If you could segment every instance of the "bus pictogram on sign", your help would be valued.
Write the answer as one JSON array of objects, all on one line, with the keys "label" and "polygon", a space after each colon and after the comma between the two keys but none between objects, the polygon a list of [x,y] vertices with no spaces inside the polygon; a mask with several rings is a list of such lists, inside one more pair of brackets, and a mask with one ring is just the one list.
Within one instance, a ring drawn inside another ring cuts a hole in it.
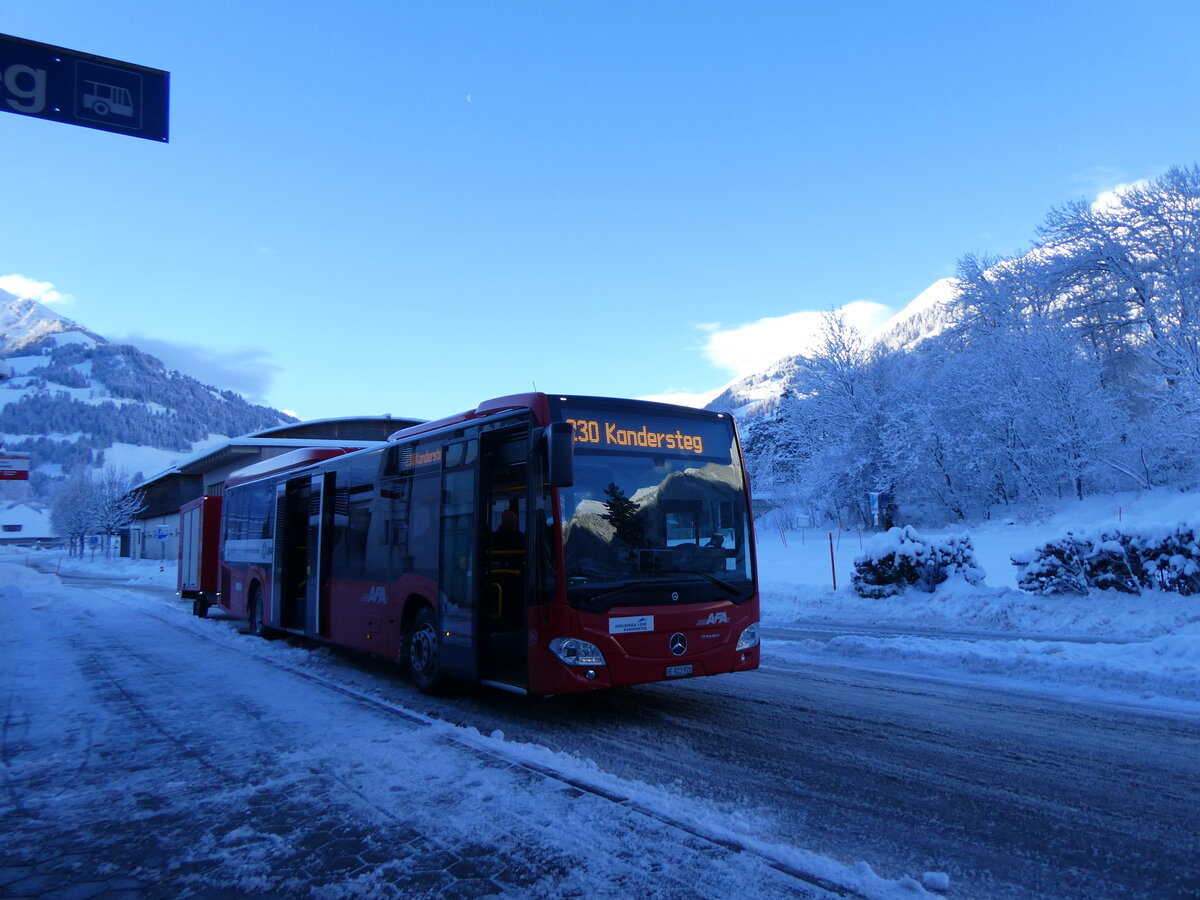
[{"label": "bus pictogram on sign", "polygon": [[164,142],[168,140],[169,73],[159,70],[0,34],[0,112],[9,112]]}]

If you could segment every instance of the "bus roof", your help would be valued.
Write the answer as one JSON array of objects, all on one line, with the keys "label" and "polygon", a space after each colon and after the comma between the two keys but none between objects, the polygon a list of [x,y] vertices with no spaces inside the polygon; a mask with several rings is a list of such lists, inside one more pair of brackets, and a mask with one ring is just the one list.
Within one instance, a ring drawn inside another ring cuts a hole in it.
[{"label": "bus roof", "polygon": [[230,473],[224,481],[226,488],[285,471],[299,468],[372,446],[378,446],[383,442],[364,442],[355,445],[339,447],[311,447],[301,448],[266,459]]},{"label": "bus roof", "polygon": [[[401,429],[388,436],[388,442],[404,440],[458,425],[505,411],[525,409],[531,411],[540,425],[548,425],[551,420],[551,403],[548,395],[539,392],[503,396],[485,401],[472,410],[440,419],[416,424]],[[688,414],[717,418],[733,419],[729,414],[657,401],[620,398],[553,394],[549,395],[566,402],[581,403],[595,403],[636,406],[644,408],[659,408],[663,413]]]},{"label": "bus roof", "polygon": [[540,424],[549,424],[549,406],[545,393],[527,393],[504,396],[483,402],[473,410],[436,420],[419,424],[396,431],[388,437],[388,441],[399,441],[484,417],[503,411],[525,409],[532,411]]}]

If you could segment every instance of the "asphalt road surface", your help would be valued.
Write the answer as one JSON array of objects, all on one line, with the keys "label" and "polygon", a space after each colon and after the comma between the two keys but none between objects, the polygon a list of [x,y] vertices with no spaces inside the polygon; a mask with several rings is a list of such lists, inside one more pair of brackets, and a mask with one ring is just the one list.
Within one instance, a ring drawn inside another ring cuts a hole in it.
[{"label": "asphalt road surface", "polygon": [[481,729],[502,728],[507,738],[585,754],[608,772],[708,799],[732,811],[744,808],[765,819],[764,836],[850,863],[862,859],[888,879],[934,871],[949,873],[954,896],[1000,898],[1179,898],[1200,896],[1200,719],[1115,704],[1095,703],[844,668],[773,664],[767,651],[760,672],[537,702],[483,692],[439,704],[443,715]]}]

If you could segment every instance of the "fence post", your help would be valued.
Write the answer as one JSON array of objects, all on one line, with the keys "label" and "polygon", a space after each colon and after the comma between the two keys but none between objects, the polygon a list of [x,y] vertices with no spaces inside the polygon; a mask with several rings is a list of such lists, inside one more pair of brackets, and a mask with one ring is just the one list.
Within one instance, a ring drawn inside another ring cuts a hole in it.
[{"label": "fence post", "polygon": [[833,590],[837,591],[836,568],[834,550],[834,544],[833,533],[829,532],[829,537],[830,555]]}]

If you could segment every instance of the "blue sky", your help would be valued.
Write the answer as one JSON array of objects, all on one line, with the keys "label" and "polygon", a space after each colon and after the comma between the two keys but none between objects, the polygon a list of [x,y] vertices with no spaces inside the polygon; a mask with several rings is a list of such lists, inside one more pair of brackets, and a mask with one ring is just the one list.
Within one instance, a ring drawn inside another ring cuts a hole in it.
[{"label": "blue sky", "polygon": [[0,271],[51,285],[63,296],[53,308],[113,340],[131,340],[189,374],[307,418],[361,414],[444,416],[500,394],[530,390],[632,396],[711,391],[786,346],[801,350],[819,312],[853,303],[877,316],[906,304],[970,252],[1005,254],[1025,250],[1050,207],[1200,161],[1200,10],[1188,2],[827,3],[591,2],[175,2],[44,0],[3,6],[0,32],[171,71],[171,141],[166,145],[14,115],[0,115],[5,181]]}]

